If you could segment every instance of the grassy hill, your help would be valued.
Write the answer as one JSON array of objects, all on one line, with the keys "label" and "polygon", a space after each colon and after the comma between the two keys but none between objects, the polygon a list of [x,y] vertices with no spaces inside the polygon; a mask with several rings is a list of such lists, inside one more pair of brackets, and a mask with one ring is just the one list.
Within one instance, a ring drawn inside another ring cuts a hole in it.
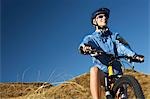
[{"label": "grassy hill", "polygon": [[[68,81],[63,83],[56,86],[54,86],[48,83],[37,83],[39,82],[31,83],[0,83],[0,97],[3,99],[92,99],[89,87],[89,73],[85,73],[77,77],[75,77]],[[143,73],[138,72],[134,72],[130,70],[126,70],[125,73],[126,74],[132,75],[136,77],[141,85],[144,92],[145,97],[146,99],[150,99],[150,93],[149,95],[150,89],[150,75],[147,75]]]}]

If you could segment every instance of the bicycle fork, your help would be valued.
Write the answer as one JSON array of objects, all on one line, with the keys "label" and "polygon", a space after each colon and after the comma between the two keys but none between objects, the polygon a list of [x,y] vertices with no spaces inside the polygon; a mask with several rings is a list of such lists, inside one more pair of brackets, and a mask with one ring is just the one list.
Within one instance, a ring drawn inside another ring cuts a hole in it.
[{"label": "bicycle fork", "polygon": [[111,85],[109,79],[109,77],[113,76],[114,72],[113,73],[113,68],[110,64],[108,67],[108,76],[105,76],[104,80],[105,86],[105,96],[108,97],[112,97],[111,92],[110,93],[111,89],[110,91]]},{"label": "bicycle fork", "polygon": [[106,97],[111,96],[110,89],[110,84],[108,84],[108,77],[106,77],[104,78],[105,82],[105,95]]}]

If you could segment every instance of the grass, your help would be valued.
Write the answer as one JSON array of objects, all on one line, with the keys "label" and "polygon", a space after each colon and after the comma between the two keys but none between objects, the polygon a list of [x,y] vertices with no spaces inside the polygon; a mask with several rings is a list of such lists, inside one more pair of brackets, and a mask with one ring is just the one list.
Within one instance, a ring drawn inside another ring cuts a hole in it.
[{"label": "grass", "polygon": [[[90,86],[89,83],[90,80],[89,77],[90,76],[88,72],[77,77],[75,77],[70,80],[69,80],[57,85],[58,86],[54,86],[48,83],[41,83],[37,82],[33,83],[0,83],[0,97],[3,99],[92,99],[89,86]],[[131,75],[135,76],[136,80],[137,78],[138,80],[141,85],[144,92],[145,97],[146,99],[150,99],[150,93],[149,95],[150,89],[150,82],[149,84],[150,79],[150,75],[148,75],[138,72],[134,72],[128,69],[125,72],[125,74]]]}]

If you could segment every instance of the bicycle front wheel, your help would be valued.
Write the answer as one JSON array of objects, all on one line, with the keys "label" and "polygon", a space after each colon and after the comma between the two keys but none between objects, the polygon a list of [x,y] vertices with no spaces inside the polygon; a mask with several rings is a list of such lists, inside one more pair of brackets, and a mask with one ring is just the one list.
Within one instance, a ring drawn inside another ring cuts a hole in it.
[{"label": "bicycle front wheel", "polygon": [[114,84],[114,85],[112,89],[114,98],[122,97],[120,98],[122,99],[145,99],[142,89],[140,85],[136,79],[134,79],[136,78],[130,75],[124,75],[118,79]]}]

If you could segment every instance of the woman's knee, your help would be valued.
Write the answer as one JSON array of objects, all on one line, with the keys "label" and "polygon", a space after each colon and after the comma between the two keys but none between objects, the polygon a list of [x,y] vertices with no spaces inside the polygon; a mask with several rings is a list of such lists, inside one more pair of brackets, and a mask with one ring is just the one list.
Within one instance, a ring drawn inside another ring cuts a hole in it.
[{"label": "woman's knee", "polygon": [[92,68],[91,66],[90,73],[95,73],[99,72],[99,68],[97,66],[93,66]]}]

